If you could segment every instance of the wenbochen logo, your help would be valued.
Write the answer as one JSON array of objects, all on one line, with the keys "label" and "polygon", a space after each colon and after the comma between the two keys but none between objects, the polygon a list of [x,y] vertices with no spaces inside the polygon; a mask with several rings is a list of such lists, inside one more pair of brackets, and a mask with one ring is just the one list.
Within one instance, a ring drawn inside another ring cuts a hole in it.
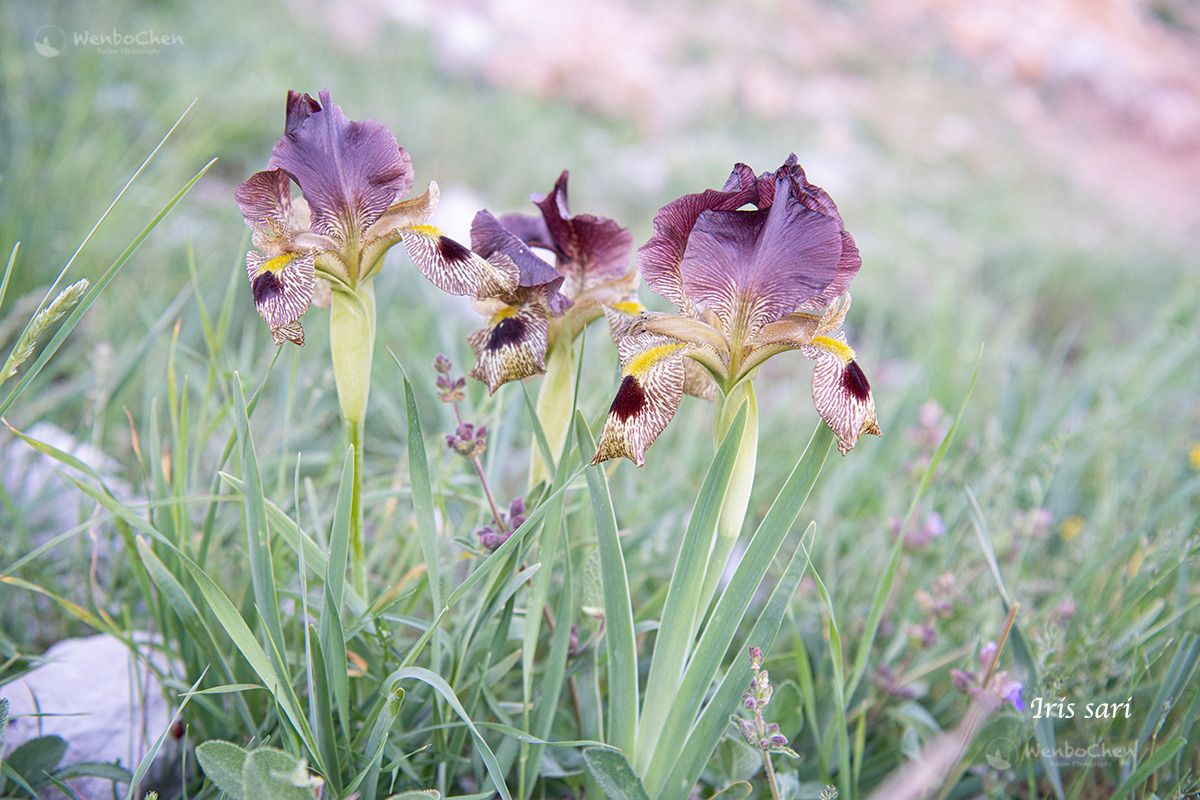
[{"label": "wenbochen logo", "polygon": [[60,55],[67,45],[67,37],[63,30],[53,25],[48,25],[40,28],[34,35],[34,47],[40,55],[50,58]]},{"label": "wenbochen logo", "polygon": [[1016,749],[1014,743],[1007,739],[1000,737],[989,742],[984,751],[985,758],[989,766],[993,769],[1003,771],[1011,768]]}]

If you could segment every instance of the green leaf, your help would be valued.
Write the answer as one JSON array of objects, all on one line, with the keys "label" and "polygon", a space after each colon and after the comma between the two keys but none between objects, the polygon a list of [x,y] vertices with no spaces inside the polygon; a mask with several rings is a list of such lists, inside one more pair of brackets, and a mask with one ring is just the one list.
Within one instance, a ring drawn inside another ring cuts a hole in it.
[{"label": "green leaf", "polygon": [[1170,740],[1164,743],[1119,786],[1112,795],[1111,800],[1122,800],[1134,790],[1145,783],[1159,769],[1172,759],[1175,755],[1186,743],[1186,738],[1181,736]]},{"label": "green leaf", "polygon": [[54,778],[63,781],[83,777],[92,777],[117,783],[128,784],[132,781],[133,774],[130,770],[113,763],[93,762],[77,762],[65,766],[55,771]]},{"label": "green leaf", "polygon": [[[677,800],[687,797],[704,769],[712,752],[725,734],[730,716],[735,710],[752,674],[747,660],[743,660],[744,669],[731,668],[727,670],[717,689],[681,745],[677,744],[673,754],[651,763],[652,774],[657,773],[655,795],[658,800]],[[810,523],[799,545],[795,550],[787,567],[746,639],[768,653],[777,635],[784,617],[800,582],[810,565],[809,555],[816,528],[815,523]],[[833,443],[831,434],[826,449]]]},{"label": "green leaf", "polygon": [[749,783],[744,781],[740,781],[731,784],[727,787],[713,795],[710,800],[744,800],[750,796],[753,790],[753,786]]},{"label": "green leaf", "polygon": [[384,692],[390,692],[397,682],[408,679],[415,679],[427,684],[439,694],[462,720],[475,740],[481,757],[497,792],[506,800],[513,800],[504,779],[504,775],[494,754],[463,707],[454,691],[443,678],[427,669],[409,666],[395,670],[383,682]]},{"label": "green leaf", "polygon": [[656,640],[647,683],[645,704],[640,719],[634,761],[642,770],[657,747],[669,709],[674,700],[691,650],[697,617],[700,613],[701,592],[712,544],[746,424],[746,406],[742,405],[713,460],[695,502],[672,575]]},{"label": "green leaf", "polygon": [[242,772],[242,784],[247,800],[314,800],[314,786],[319,782],[309,772],[304,760],[278,749],[270,747],[260,747],[246,754]]},{"label": "green leaf", "polygon": [[436,790],[431,789],[429,790],[424,790],[408,791],[390,796],[385,800],[440,800],[441,794]]},{"label": "green leaf", "polygon": [[1137,746],[1140,751],[1152,737],[1158,734],[1167,717],[1192,684],[1192,677],[1200,664],[1200,642],[1194,634],[1189,631],[1181,639],[1152,705],[1152,713],[1147,716],[1140,730],[1137,741]]},{"label": "green leaf", "polygon": [[763,769],[762,751],[750,747],[745,741],[727,736],[718,743],[716,754],[716,760],[720,767],[722,775],[731,782],[741,782],[748,781]]},{"label": "green leaf", "polygon": [[[671,707],[660,740],[645,776],[648,789],[657,795],[664,787],[663,778],[679,759],[678,740],[688,731],[722,664],[733,638],[744,618],[748,608],[817,480],[834,441],[834,433],[823,423],[819,423],[800,459],[751,540],[732,578],[720,597],[701,634],[680,684],[677,701]],[[722,716],[722,725],[732,710],[728,709]]]},{"label": "green leaf", "polygon": [[366,768],[345,788],[347,795],[353,793],[360,784],[364,787],[361,796],[366,797],[375,797],[382,755],[387,742],[388,735],[399,715],[405,693],[401,687],[393,687],[392,692],[381,698],[382,703],[363,752],[369,757]]},{"label": "green leaf", "polygon": [[246,757],[246,750],[230,742],[219,740],[211,740],[196,746],[196,757],[206,777],[219,789],[233,800],[242,800],[245,796],[242,779],[243,768]]},{"label": "green leaf", "polygon": [[[601,466],[589,466],[585,471],[595,519],[604,590],[606,651],[608,659],[609,695],[608,741],[626,752],[632,752],[636,742],[638,719],[638,680],[636,642],[629,585],[607,478]],[[576,426],[580,452],[586,453],[595,452],[595,443],[582,413],[577,413]]]},{"label": "green leaf", "polygon": [[247,548],[246,554],[250,570],[251,584],[259,617],[263,622],[270,646],[267,651],[274,661],[281,678],[286,674],[286,664],[274,659],[275,649],[285,646],[276,590],[269,530],[266,517],[265,500],[253,442],[249,427],[244,395],[239,375],[235,372],[233,398],[236,428],[242,456],[244,517]]},{"label": "green leaf", "polygon": [[39,789],[49,783],[49,775],[59,763],[67,750],[67,742],[59,736],[47,735],[30,739],[13,750],[6,760],[6,765],[21,776],[33,789]]},{"label": "green leaf", "polygon": [[[341,614],[344,606],[345,580],[349,556],[351,533],[351,517],[355,459],[352,451],[347,451],[334,509],[334,516],[330,532],[328,561],[326,566],[324,600],[320,614],[318,639],[322,658],[327,669],[326,691],[333,698],[340,720],[349,721],[349,683],[347,677],[345,637]],[[331,754],[327,751],[323,755],[327,767],[334,770],[328,774],[336,774],[336,764],[327,762]],[[332,732],[330,732],[326,747],[332,744]]]},{"label": "green leaf", "polygon": [[[4,414],[16,399],[57,351],[81,318],[145,239],[200,178],[215,162],[215,157],[177,192],[141,232],[137,235],[93,285],[67,318],[59,327],[54,336],[42,350],[34,364],[28,368],[20,380],[0,403],[0,417]],[[100,218],[60,273],[60,280],[116,203],[162,146],[190,109],[189,106],[125,185]]]},{"label": "green leaf", "polygon": [[589,773],[600,786],[608,800],[649,800],[646,791],[624,755],[618,751],[596,748],[590,748],[584,751],[584,762]]}]

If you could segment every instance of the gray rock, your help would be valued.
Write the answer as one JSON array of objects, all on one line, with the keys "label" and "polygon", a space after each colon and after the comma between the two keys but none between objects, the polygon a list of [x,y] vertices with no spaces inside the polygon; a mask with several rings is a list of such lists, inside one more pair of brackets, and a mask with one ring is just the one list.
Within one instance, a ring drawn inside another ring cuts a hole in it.
[{"label": "gray rock", "polygon": [[[11,683],[0,687],[0,696],[10,701],[9,724],[3,739],[9,752],[21,743],[41,735],[58,735],[69,744],[60,766],[78,762],[118,762],[132,772],[172,719],[160,682],[144,662],[136,661],[123,641],[104,634],[90,637],[64,640],[51,647],[43,656],[45,663]],[[67,782],[81,799],[112,797],[112,783],[97,778],[79,778]],[[166,659],[158,655],[152,656],[159,670],[166,668]],[[56,790],[42,793],[46,797],[64,797]]]}]

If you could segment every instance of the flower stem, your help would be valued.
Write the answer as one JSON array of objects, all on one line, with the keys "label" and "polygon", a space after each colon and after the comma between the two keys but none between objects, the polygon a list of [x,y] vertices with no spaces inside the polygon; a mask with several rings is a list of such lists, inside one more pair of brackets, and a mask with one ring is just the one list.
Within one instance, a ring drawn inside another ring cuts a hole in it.
[{"label": "flower stem", "polygon": [[376,323],[376,309],[372,282],[369,278],[357,286],[353,292],[335,291],[332,298],[330,335],[332,363],[348,446],[354,446],[354,467],[352,489],[350,552],[353,585],[356,592],[365,598],[366,584],[366,567],[364,535],[364,512],[361,501],[363,474],[363,458],[366,409],[369,397],[370,379]]},{"label": "flower stem", "polygon": [[748,403],[745,427],[738,449],[732,475],[722,508],[701,591],[699,608],[705,610],[709,607],[729,557],[741,533],[753,485],[756,463],[759,425],[756,395],[750,380],[743,380],[730,390],[729,394],[718,398],[715,411],[714,432],[715,444],[719,447],[743,403]]},{"label": "flower stem", "polygon": [[772,763],[770,751],[763,749],[762,754],[764,765],[764,769],[768,782],[773,800],[781,800],[781,797]]},{"label": "flower stem", "polygon": [[[576,366],[573,342],[569,334],[569,319],[565,318],[558,327],[558,335],[553,337],[547,357],[547,369],[540,386],[536,408],[539,423],[543,429],[552,457],[559,457],[569,432],[575,391]],[[530,476],[530,489],[543,481],[548,483],[553,477],[543,457],[535,439],[532,449]]]}]

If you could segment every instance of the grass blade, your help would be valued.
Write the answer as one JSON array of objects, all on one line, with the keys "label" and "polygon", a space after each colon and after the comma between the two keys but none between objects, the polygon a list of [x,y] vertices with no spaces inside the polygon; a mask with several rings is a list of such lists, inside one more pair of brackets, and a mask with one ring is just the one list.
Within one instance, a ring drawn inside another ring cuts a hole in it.
[{"label": "grass blade", "polygon": [[[638,682],[636,642],[628,579],[607,479],[601,466],[589,466],[585,471],[595,519],[602,576],[605,611],[605,637],[608,662],[609,690],[608,741],[629,755],[635,752],[638,720]],[[581,413],[576,416],[577,436],[581,453],[595,452],[595,442]]]},{"label": "grass blade", "polygon": [[747,410],[744,405],[730,427],[710,466],[694,505],[668,590],[647,682],[646,697],[633,758],[635,769],[643,774],[662,734],[667,710],[673,702],[690,652],[700,608],[703,581],[695,576],[703,576],[745,427]]},{"label": "grass blade", "polygon": [[835,434],[823,423],[818,426],[800,459],[749,543],[742,559],[707,623],[681,680],[676,702],[672,706],[663,727],[663,734],[644,779],[649,793],[656,796],[662,788],[666,774],[678,757],[677,742],[691,727],[753,598],[814,485],[833,444]]},{"label": "grass blade", "polygon": [[401,668],[391,673],[383,683],[384,694],[390,694],[397,683],[403,680],[414,679],[427,684],[440,695],[462,720],[475,740],[481,757],[496,789],[504,800],[513,800],[504,780],[504,775],[494,754],[461,704],[454,691],[444,679],[427,669],[409,666]]},{"label": "grass blade", "polygon": [[55,334],[42,350],[33,364],[26,370],[21,379],[0,403],[1,417],[57,351],[81,318],[145,239],[211,166],[217,159],[213,159],[176,193],[151,221],[131,242],[88,291],[58,328]]}]

